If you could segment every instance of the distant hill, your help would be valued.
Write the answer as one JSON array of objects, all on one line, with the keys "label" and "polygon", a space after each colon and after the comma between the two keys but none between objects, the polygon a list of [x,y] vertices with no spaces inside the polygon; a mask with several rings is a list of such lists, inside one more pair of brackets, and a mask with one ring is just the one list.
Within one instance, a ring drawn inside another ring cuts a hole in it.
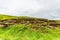
[{"label": "distant hill", "polygon": [[14,16],[8,15],[0,14],[0,20],[11,19],[15,19],[20,18],[24,19],[28,18],[29,19],[34,19],[32,18],[36,19],[39,19],[46,20],[42,18],[37,18],[26,16]]},{"label": "distant hill", "polygon": [[12,16],[8,15],[0,14],[0,20],[10,19],[14,18],[18,18],[16,16]]}]

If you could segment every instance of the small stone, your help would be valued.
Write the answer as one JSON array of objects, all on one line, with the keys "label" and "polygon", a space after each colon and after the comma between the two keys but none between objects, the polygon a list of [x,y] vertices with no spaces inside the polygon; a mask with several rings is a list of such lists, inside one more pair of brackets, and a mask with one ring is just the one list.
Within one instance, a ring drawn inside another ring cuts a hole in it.
[{"label": "small stone", "polygon": [[0,23],[0,28],[3,27],[5,27],[5,25],[1,25]]}]

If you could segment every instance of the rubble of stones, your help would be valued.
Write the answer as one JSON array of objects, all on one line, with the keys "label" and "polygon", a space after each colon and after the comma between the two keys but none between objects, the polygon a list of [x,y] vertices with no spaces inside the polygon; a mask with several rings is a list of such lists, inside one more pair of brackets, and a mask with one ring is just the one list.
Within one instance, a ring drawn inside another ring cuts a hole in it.
[{"label": "rubble of stones", "polygon": [[51,27],[55,27],[60,26],[60,24],[59,24],[55,21],[53,20],[41,19],[29,18],[22,18],[18,19],[12,19],[0,20],[0,27],[6,27],[12,25],[19,24],[23,24],[27,25],[30,24],[35,25],[36,28],[38,28],[38,26],[42,26],[46,27],[44,26]]}]

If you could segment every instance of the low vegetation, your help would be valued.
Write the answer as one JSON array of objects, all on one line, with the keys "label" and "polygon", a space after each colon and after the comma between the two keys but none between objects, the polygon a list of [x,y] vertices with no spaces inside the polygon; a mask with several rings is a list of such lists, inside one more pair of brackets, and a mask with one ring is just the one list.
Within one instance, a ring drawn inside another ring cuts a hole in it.
[{"label": "low vegetation", "polygon": [[30,25],[26,25],[21,24],[17,25],[13,25],[5,28],[0,28],[0,40],[60,40],[60,29],[59,28],[53,29],[41,27],[39,30],[36,30],[32,28],[33,29],[29,28],[32,26]]},{"label": "low vegetation", "polygon": [[[60,27],[58,26],[58,27],[55,27],[55,25],[57,23],[59,22],[57,20],[48,20],[46,21],[46,19],[32,18],[31,17],[26,17],[26,16],[24,16],[23,17],[21,16],[21,17],[16,17],[16,16],[7,16],[7,15],[2,15],[0,16],[0,22],[3,20],[4,20],[3,23],[0,23],[0,24],[3,24],[4,23],[5,26],[7,26],[7,27],[2,27],[0,28],[0,40],[60,40]],[[10,22],[13,18],[14,20],[12,21],[13,22],[13,25],[8,25],[8,26],[5,24],[7,22],[7,24],[9,24]],[[42,24],[42,26],[40,25],[40,23],[37,23],[40,22],[41,20],[43,20],[43,22],[44,24]],[[52,28],[51,28],[51,25],[50,25],[50,27],[48,27],[49,25],[48,24],[51,24],[53,22],[54,27],[52,26]],[[45,24],[45,22],[48,23],[46,26],[43,26]],[[14,20],[18,20],[18,23],[15,22]],[[23,19],[23,21],[20,20]],[[3,26],[3,25],[0,25],[0,26]],[[26,20],[27,18],[28,20]],[[31,21],[33,22],[31,23]],[[27,21],[30,20],[30,21]],[[34,20],[36,20],[34,21]],[[22,23],[22,22],[24,22]],[[4,17],[3,17],[4,16]],[[3,18],[2,17],[3,17]],[[16,18],[16,19],[15,18]],[[19,20],[18,19],[19,19]],[[6,21],[7,20],[7,21]],[[10,20],[10,21],[9,20]],[[39,21],[40,20],[40,21]],[[20,22],[19,21],[20,21]],[[49,23],[48,22],[49,22]],[[54,24],[55,23],[55,24]],[[39,25],[38,24],[39,24]]]},{"label": "low vegetation", "polygon": [[10,19],[17,18],[16,16],[12,16],[0,14],[0,20]]}]

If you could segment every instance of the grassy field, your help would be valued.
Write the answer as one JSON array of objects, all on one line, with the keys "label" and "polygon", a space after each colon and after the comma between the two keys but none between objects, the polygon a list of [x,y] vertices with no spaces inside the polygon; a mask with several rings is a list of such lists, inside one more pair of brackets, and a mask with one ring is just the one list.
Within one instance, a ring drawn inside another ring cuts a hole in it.
[{"label": "grassy field", "polygon": [[60,29],[59,28],[53,29],[48,28],[44,28],[44,31],[41,27],[39,30],[30,29],[30,25],[26,25],[26,26],[22,24],[18,25],[15,25],[4,28],[0,28],[0,40],[60,40]]},{"label": "grassy field", "polygon": [[[54,28],[40,27],[40,29],[39,30],[32,29],[30,27],[34,25],[23,25],[23,24],[16,24],[16,25],[12,25],[5,28],[0,28],[0,40],[60,40],[60,28],[58,27],[53,29]],[[2,15],[0,16],[0,20],[3,20],[6,19],[6,17],[7,17],[8,20],[9,18],[15,18],[14,16],[6,16],[6,15],[3,15],[3,16]],[[2,17],[4,17],[2,18]],[[17,18],[17,17],[16,17]]]}]

